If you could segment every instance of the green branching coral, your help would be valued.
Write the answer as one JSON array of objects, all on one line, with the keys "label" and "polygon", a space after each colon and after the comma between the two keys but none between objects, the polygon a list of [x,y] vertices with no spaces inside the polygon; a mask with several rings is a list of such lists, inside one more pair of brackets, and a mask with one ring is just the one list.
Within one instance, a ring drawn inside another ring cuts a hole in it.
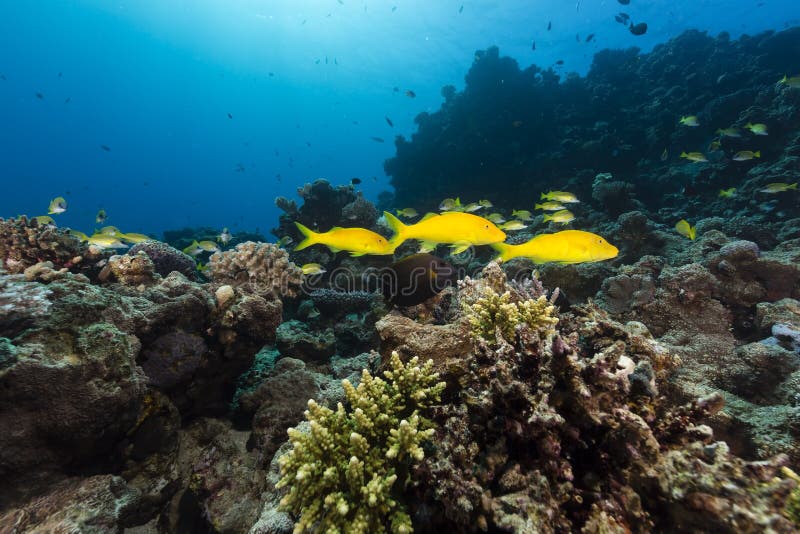
[{"label": "green branching coral", "polygon": [[281,478],[277,487],[289,487],[288,493],[281,501],[281,508],[300,516],[295,528],[296,534],[308,531],[331,533],[376,533],[383,532],[412,533],[411,521],[402,504],[392,497],[396,484],[404,483],[405,478],[397,475],[405,474],[412,463],[421,460],[425,456],[421,444],[435,432],[420,414],[421,410],[438,401],[445,385],[432,370],[433,361],[420,366],[416,357],[404,365],[397,354],[393,352],[383,379],[371,375],[367,370],[363,371],[360,384],[356,388],[347,380],[343,381],[348,407],[339,404],[334,411],[310,400],[305,414],[309,424],[309,432],[290,428],[289,435],[293,448],[280,458]]},{"label": "green branching coral", "polygon": [[495,340],[498,333],[507,340],[513,340],[516,330],[520,325],[524,325],[543,336],[553,331],[554,326],[558,321],[554,306],[549,303],[545,296],[514,302],[509,291],[499,294],[491,286],[482,286],[479,297],[473,300],[463,302],[462,307],[473,334],[475,336],[490,342]]}]

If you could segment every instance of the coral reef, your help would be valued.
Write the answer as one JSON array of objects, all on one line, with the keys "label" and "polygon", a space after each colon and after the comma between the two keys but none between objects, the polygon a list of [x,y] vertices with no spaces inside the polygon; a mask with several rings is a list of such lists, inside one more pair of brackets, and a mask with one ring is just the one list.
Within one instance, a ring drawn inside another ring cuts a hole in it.
[{"label": "coral reef", "polygon": [[55,226],[39,224],[36,220],[29,220],[23,216],[17,219],[0,220],[0,262],[9,273],[22,273],[25,269],[42,262],[49,262],[57,269],[65,268],[92,276],[99,271],[101,261],[111,255],[100,250],[82,243],[78,238]]},{"label": "coral reef", "polygon": [[162,276],[168,276],[171,272],[175,271],[179,272],[190,279],[195,279],[197,272],[196,270],[197,266],[195,260],[190,256],[172,247],[166,243],[158,241],[147,241],[133,245],[128,251],[128,255],[135,255],[142,251],[153,261],[155,272]]},{"label": "coral reef", "polygon": [[295,296],[302,280],[302,273],[298,267],[289,261],[287,252],[273,244],[265,243],[246,242],[238,245],[232,250],[215,253],[210,257],[208,274],[212,281],[219,284],[226,284],[260,296],[272,295],[280,297]]},{"label": "coral reef", "polygon": [[420,367],[417,359],[412,359],[405,365],[395,352],[390,359],[383,379],[373,377],[366,369],[357,388],[345,380],[343,384],[348,403],[347,411],[340,402],[335,411],[309,400],[306,415],[309,424],[307,430],[289,429],[289,435],[293,448],[280,459],[282,477],[277,486],[290,488],[281,502],[282,507],[300,516],[294,532],[344,530],[355,533],[386,532],[408,533],[412,531],[411,521],[404,508],[393,496],[393,486],[406,484],[404,473],[414,461],[418,462],[426,456],[421,446],[434,432],[422,418],[422,411],[438,400],[445,383],[437,383],[438,374],[432,372],[432,360]]}]

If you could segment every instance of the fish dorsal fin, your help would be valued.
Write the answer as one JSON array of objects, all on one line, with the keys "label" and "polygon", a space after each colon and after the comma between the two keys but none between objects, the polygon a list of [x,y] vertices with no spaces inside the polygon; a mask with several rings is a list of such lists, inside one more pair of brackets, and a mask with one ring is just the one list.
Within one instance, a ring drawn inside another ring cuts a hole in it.
[{"label": "fish dorsal fin", "polygon": [[338,226],[333,226],[329,231],[341,230],[345,228]]},{"label": "fish dorsal fin", "polygon": [[419,222],[422,222],[434,217],[438,216],[439,214],[433,212],[429,212],[425,214]]}]

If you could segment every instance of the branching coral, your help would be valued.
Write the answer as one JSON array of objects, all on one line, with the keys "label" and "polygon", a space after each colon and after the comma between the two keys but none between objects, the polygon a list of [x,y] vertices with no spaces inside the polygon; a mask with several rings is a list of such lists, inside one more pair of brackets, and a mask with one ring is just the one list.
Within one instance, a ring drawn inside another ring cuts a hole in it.
[{"label": "branching coral", "polygon": [[412,531],[411,521],[402,504],[393,497],[394,486],[405,483],[408,468],[425,457],[421,444],[429,439],[434,431],[419,412],[438,401],[445,384],[439,382],[431,360],[420,367],[417,357],[404,365],[395,351],[389,361],[389,370],[384,372],[384,379],[374,377],[365,369],[357,388],[345,379],[343,385],[348,405],[346,409],[340,402],[335,411],[310,400],[305,414],[309,424],[307,433],[295,427],[288,432],[293,448],[280,458],[281,478],[278,487],[288,487],[290,492],[281,500],[281,506],[286,510],[299,515],[295,533],[308,531],[362,533],[385,532],[407,533]]},{"label": "branching coral", "polygon": [[552,332],[555,325],[558,321],[554,306],[542,294],[537,298],[513,302],[511,293],[507,291],[501,294],[497,292],[488,284],[480,289],[479,296],[466,299],[462,302],[462,309],[475,337],[491,342],[500,336],[506,340],[513,341],[516,330],[520,327],[525,327],[545,337]]}]

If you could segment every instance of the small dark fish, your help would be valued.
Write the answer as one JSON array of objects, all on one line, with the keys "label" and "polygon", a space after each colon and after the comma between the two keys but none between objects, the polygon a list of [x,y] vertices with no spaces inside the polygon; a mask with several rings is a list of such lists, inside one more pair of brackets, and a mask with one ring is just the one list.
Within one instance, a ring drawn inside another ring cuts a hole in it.
[{"label": "small dark fish", "polygon": [[231,113],[227,113],[227,117],[230,119],[234,118],[233,117],[233,115]]},{"label": "small dark fish", "polygon": [[556,65],[562,65],[564,64],[564,60],[563,60],[560,59],[555,62]]},{"label": "small dark fish", "polygon": [[237,163],[234,170],[238,173],[243,173],[245,170],[246,169],[244,165],[240,163]]},{"label": "small dark fish", "polygon": [[108,146],[103,144],[99,146],[103,151],[110,152],[111,150],[112,149]]},{"label": "small dark fish", "polygon": [[615,20],[620,23],[622,24],[626,24],[630,21],[630,17],[627,13],[621,12],[617,15],[615,15]]},{"label": "small dark fish", "polygon": [[393,122],[388,116],[385,116],[385,119],[387,123],[390,127],[394,127]]},{"label": "small dark fish", "polygon": [[268,76],[271,77],[275,76],[274,75],[274,73],[272,72],[268,72]]},{"label": "small dark fish", "polygon": [[386,269],[380,271],[380,280],[382,292],[387,302],[393,305],[405,307],[420,304],[435,296],[456,283],[457,273],[453,266],[444,260],[430,254],[422,253],[409,256],[394,263]]},{"label": "small dark fish", "polygon": [[337,0],[337,1],[340,5],[344,5],[344,4],[343,0]]},{"label": "small dark fish", "polygon": [[338,61],[337,58],[334,58],[334,64],[337,65],[338,65]]},{"label": "small dark fish", "polygon": [[370,137],[370,139],[376,142],[380,143],[384,143],[385,141],[383,138],[379,137]]},{"label": "small dark fish", "polygon": [[352,121],[350,122],[354,125],[359,125],[359,121]]},{"label": "small dark fish", "polygon": [[307,19],[304,19],[301,23],[301,25],[305,25],[307,21]]},{"label": "small dark fish", "polygon": [[71,97],[67,97],[64,102],[66,104],[70,102],[71,102]]},{"label": "small dark fish", "polygon": [[6,76],[4,74],[0,74],[0,80],[4,81],[7,80]]},{"label": "small dark fish", "polygon": [[531,50],[534,51],[536,50],[536,41],[533,41],[532,43]]},{"label": "small dark fish", "polygon": [[629,31],[634,35],[640,36],[646,33],[648,27],[647,23],[639,23],[634,25],[632,21],[629,27]]},{"label": "small dark fish", "polygon": [[62,78],[62,74],[63,76],[62,72],[59,72],[58,74],[58,78]]},{"label": "small dark fish", "polygon": [[36,98],[42,100],[44,99],[44,95],[42,93],[36,92],[38,93],[35,93]]},{"label": "small dark fish", "polygon": [[548,22],[547,31],[550,31],[552,28],[552,22],[550,22],[552,21]]},{"label": "small dark fish", "polygon": [[328,56],[325,56],[325,63],[327,66],[328,62]]},{"label": "small dark fish", "polygon": [[465,6],[461,5],[458,11],[459,14],[463,12],[464,7]]},{"label": "small dark fish", "polygon": [[394,12],[397,10],[397,6],[393,6],[391,11]]},{"label": "small dark fish", "polygon": [[593,32],[586,37],[585,42],[588,43],[592,41],[594,39],[595,35]]},{"label": "small dark fish", "polygon": [[306,145],[309,147],[311,147],[311,143],[307,141],[306,140]]},{"label": "small dark fish", "polygon": [[630,4],[630,0],[618,0],[618,2],[622,5],[628,5]]},{"label": "small dark fish", "polygon": [[410,98],[414,98],[416,97],[416,93],[414,91],[410,90],[406,90],[405,93],[406,96]]},{"label": "small dark fish", "polygon": [[396,85],[394,88],[393,86],[393,92],[397,93],[398,91],[399,93],[399,89]]},{"label": "small dark fish", "polygon": [[320,64],[320,61],[322,60],[318,59],[315,61],[315,64]]},{"label": "small dark fish", "polygon": [[353,185],[358,185],[362,183],[362,180],[359,178],[356,177],[352,178],[350,183]]}]

